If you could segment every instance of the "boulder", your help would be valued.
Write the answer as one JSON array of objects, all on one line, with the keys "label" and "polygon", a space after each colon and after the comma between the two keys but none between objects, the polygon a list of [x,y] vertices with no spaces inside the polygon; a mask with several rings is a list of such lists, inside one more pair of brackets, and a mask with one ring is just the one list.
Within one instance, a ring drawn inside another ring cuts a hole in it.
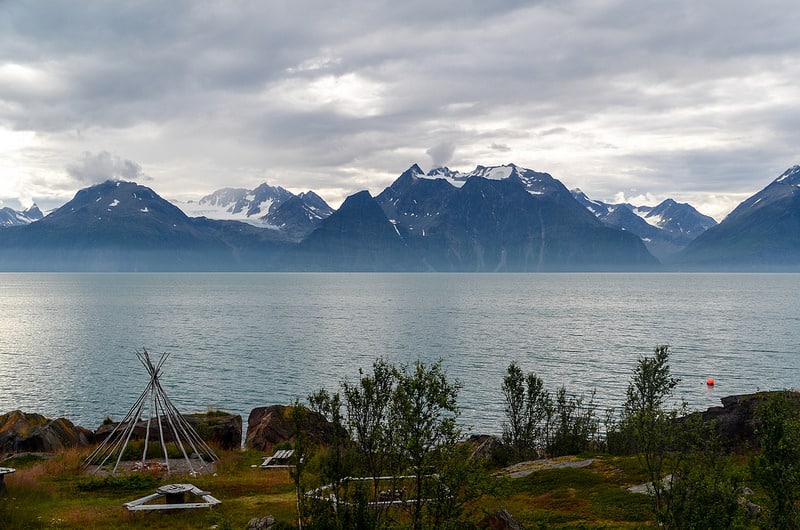
[{"label": "boulder", "polygon": [[496,512],[487,516],[480,522],[479,527],[488,530],[524,530],[524,528],[506,509],[501,509]]},{"label": "boulder", "polygon": [[727,396],[721,399],[722,407],[712,407],[703,412],[693,414],[701,414],[703,421],[714,421],[716,430],[722,447],[730,451],[756,450],[760,447],[756,436],[757,424],[756,414],[759,406],[775,395],[783,393],[796,402],[800,407],[800,392],[792,391],[771,391],[752,394]]},{"label": "boulder", "polygon": [[73,424],[70,420],[63,418],[53,420],[42,415],[16,410],[0,416],[0,453],[39,452],[55,453],[69,447],[88,447],[94,440],[94,435],[90,430]]},{"label": "boulder", "polygon": [[501,440],[496,436],[489,435],[473,434],[468,439],[461,443],[463,443],[470,447],[470,454],[472,458],[483,460],[490,460],[494,458],[495,451],[502,446]]},{"label": "boulder", "polygon": [[225,413],[213,412],[202,414],[197,414],[183,415],[199,435],[208,443],[213,444],[223,449],[227,450],[240,449],[242,444],[242,433],[243,423],[242,416]]},{"label": "boulder", "polygon": [[[268,452],[276,445],[293,440],[295,431],[294,424],[291,414],[293,407],[281,405],[272,405],[272,406],[253,408],[249,416],[245,448]],[[304,408],[304,418],[302,427],[312,442],[319,445],[328,446],[333,444],[335,429],[334,424],[318,413]]]},{"label": "boulder", "polygon": [[[242,432],[242,416],[217,412],[184,414],[183,417],[206,443],[213,444],[223,449],[237,449],[241,448]],[[111,421],[102,423],[95,432],[95,438],[102,441],[120,424]],[[137,422],[130,439],[143,439],[147,432],[147,420]],[[151,419],[149,439],[153,441],[161,440],[157,422]],[[170,442],[174,440],[166,417],[161,417],[165,441]]]},{"label": "boulder", "polygon": [[274,526],[276,521],[274,517],[270,515],[263,518],[254,518],[250,520],[245,530],[270,530]]}]

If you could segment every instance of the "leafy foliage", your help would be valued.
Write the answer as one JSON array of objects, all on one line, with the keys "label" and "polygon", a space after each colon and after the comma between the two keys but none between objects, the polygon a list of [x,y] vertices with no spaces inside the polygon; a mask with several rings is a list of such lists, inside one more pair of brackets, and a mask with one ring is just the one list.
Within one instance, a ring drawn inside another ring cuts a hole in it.
[{"label": "leafy foliage", "polygon": [[464,447],[456,446],[462,432],[458,425],[459,410],[457,400],[460,384],[448,380],[440,360],[430,365],[418,361],[412,365],[395,366],[383,359],[373,362],[371,374],[360,370],[357,382],[341,382],[341,393],[332,394],[323,388],[309,396],[309,405],[350,435],[319,454],[320,478],[326,482],[326,490],[337,499],[336,503],[317,503],[307,508],[306,524],[329,528],[375,528],[392,524],[398,514],[397,507],[380,499],[402,497],[406,511],[400,519],[408,518],[413,528],[433,527],[444,528],[462,522],[466,501],[476,497],[483,489],[485,470],[470,460]]},{"label": "leafy foliage", "polygon": [[761,450],[752,461],[752,475],[764,488],[767,493],[769,501],[769,522],[773,528],[800,528],[800,509],[797,504],[797,500],[800,496],[800,405],[782,393],[772,397],[758,408],[757,412]]},{"label": "leafy foliage", "polygon": [[507,374],[504,378],[502,388],[505,400],[505,411],[507,422],[503,427],[503,441],[511,450],[516,459],[525,459],[538,456],[552,415],[552,402],[549,392],[544,388],[544,384],[540,377],[531,372],[524,376],[522,369],[513,361],[508,367]]}]

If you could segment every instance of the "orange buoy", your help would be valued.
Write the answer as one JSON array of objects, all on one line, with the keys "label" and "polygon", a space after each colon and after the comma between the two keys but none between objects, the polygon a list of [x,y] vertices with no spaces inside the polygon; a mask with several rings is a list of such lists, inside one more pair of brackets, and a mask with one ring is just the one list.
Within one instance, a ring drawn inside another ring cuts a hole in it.
[{"label": "orange buoy", "polygon": [[714,386],[715,382],[715,381],[713,377],[709,377],[706,382],[707,385],[710,386]]}]

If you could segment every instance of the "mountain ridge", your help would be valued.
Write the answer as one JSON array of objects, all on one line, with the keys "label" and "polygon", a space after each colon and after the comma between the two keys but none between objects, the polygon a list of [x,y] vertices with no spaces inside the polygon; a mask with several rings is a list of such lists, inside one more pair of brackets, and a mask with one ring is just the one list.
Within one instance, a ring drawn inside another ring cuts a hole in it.
[{"label": "mountain ridge", "polygon": [[[10,211],[16,225],[0,227],[0,270],[226,270],[501,271],[662,270],[656,255],[673,270],[713,269],[717,270],[800,269],[800,165],[789,168],[762,190],[741,203],[721,224],[699,213],[692,206],[668,199],[655,206],[604,203],[590,199],[579,190],[569,190],[551,175],[510,164],[499,166],[478,166],[466,174],[441,166],[426,173],[415,163],[375,197],[365,191],[350,195],[335,212],[313,191],[297,194],[263,183],[253,190],[226,187],[203,197],[201,206],[224,217],[189,216],[179,203],[166,201],[151,189],[132,182],[110,180],[78,191],[71,201],[39,219],[21,219],[17,212]],[[656,246],[670,244],[671,255]]]}]

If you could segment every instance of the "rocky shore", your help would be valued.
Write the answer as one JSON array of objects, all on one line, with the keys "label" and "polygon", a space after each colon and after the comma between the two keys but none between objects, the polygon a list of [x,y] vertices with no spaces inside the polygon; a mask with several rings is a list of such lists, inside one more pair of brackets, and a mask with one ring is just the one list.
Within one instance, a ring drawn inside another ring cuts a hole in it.
[{"label": "rocky shore", "polygon": [[[0,462],[7,456],[22,453],[54,453],[72,447],[88,447],[103,440],[117,425],[109,420],[93,430],[74,424],[66,418],[51,419],[39,414],[16,410],[0,415]],[[701,415],[704,421],[714,421],[722,446],[730,450],[755,448],[756,440],[755,410],[775,392],[760,392],[753,394],[728,396],[721,399],[722,406],[712,407],[705,411],[692,413]],[[272,405],[253,409],[248,418],[247,436],[244,442],[245,448],[269,452],[277,445],[292,440],[294,429],[289,407],[282,405]],[[204,440],[223,449],[237,449],[242,446],[242,416],[221,412],[210,412],[183,415]],[[303,428],[314,442],[328,446],[333,439],[334,426],[322,416],[312,411],[306,411]],[[484,448],[494,437],[484,435],[472,437],[475,444]],[[134,437],[144,438],[147,423],[141,421],[134,430]],[[790,392],[791,396],[800,403],[800,392]]]}]

